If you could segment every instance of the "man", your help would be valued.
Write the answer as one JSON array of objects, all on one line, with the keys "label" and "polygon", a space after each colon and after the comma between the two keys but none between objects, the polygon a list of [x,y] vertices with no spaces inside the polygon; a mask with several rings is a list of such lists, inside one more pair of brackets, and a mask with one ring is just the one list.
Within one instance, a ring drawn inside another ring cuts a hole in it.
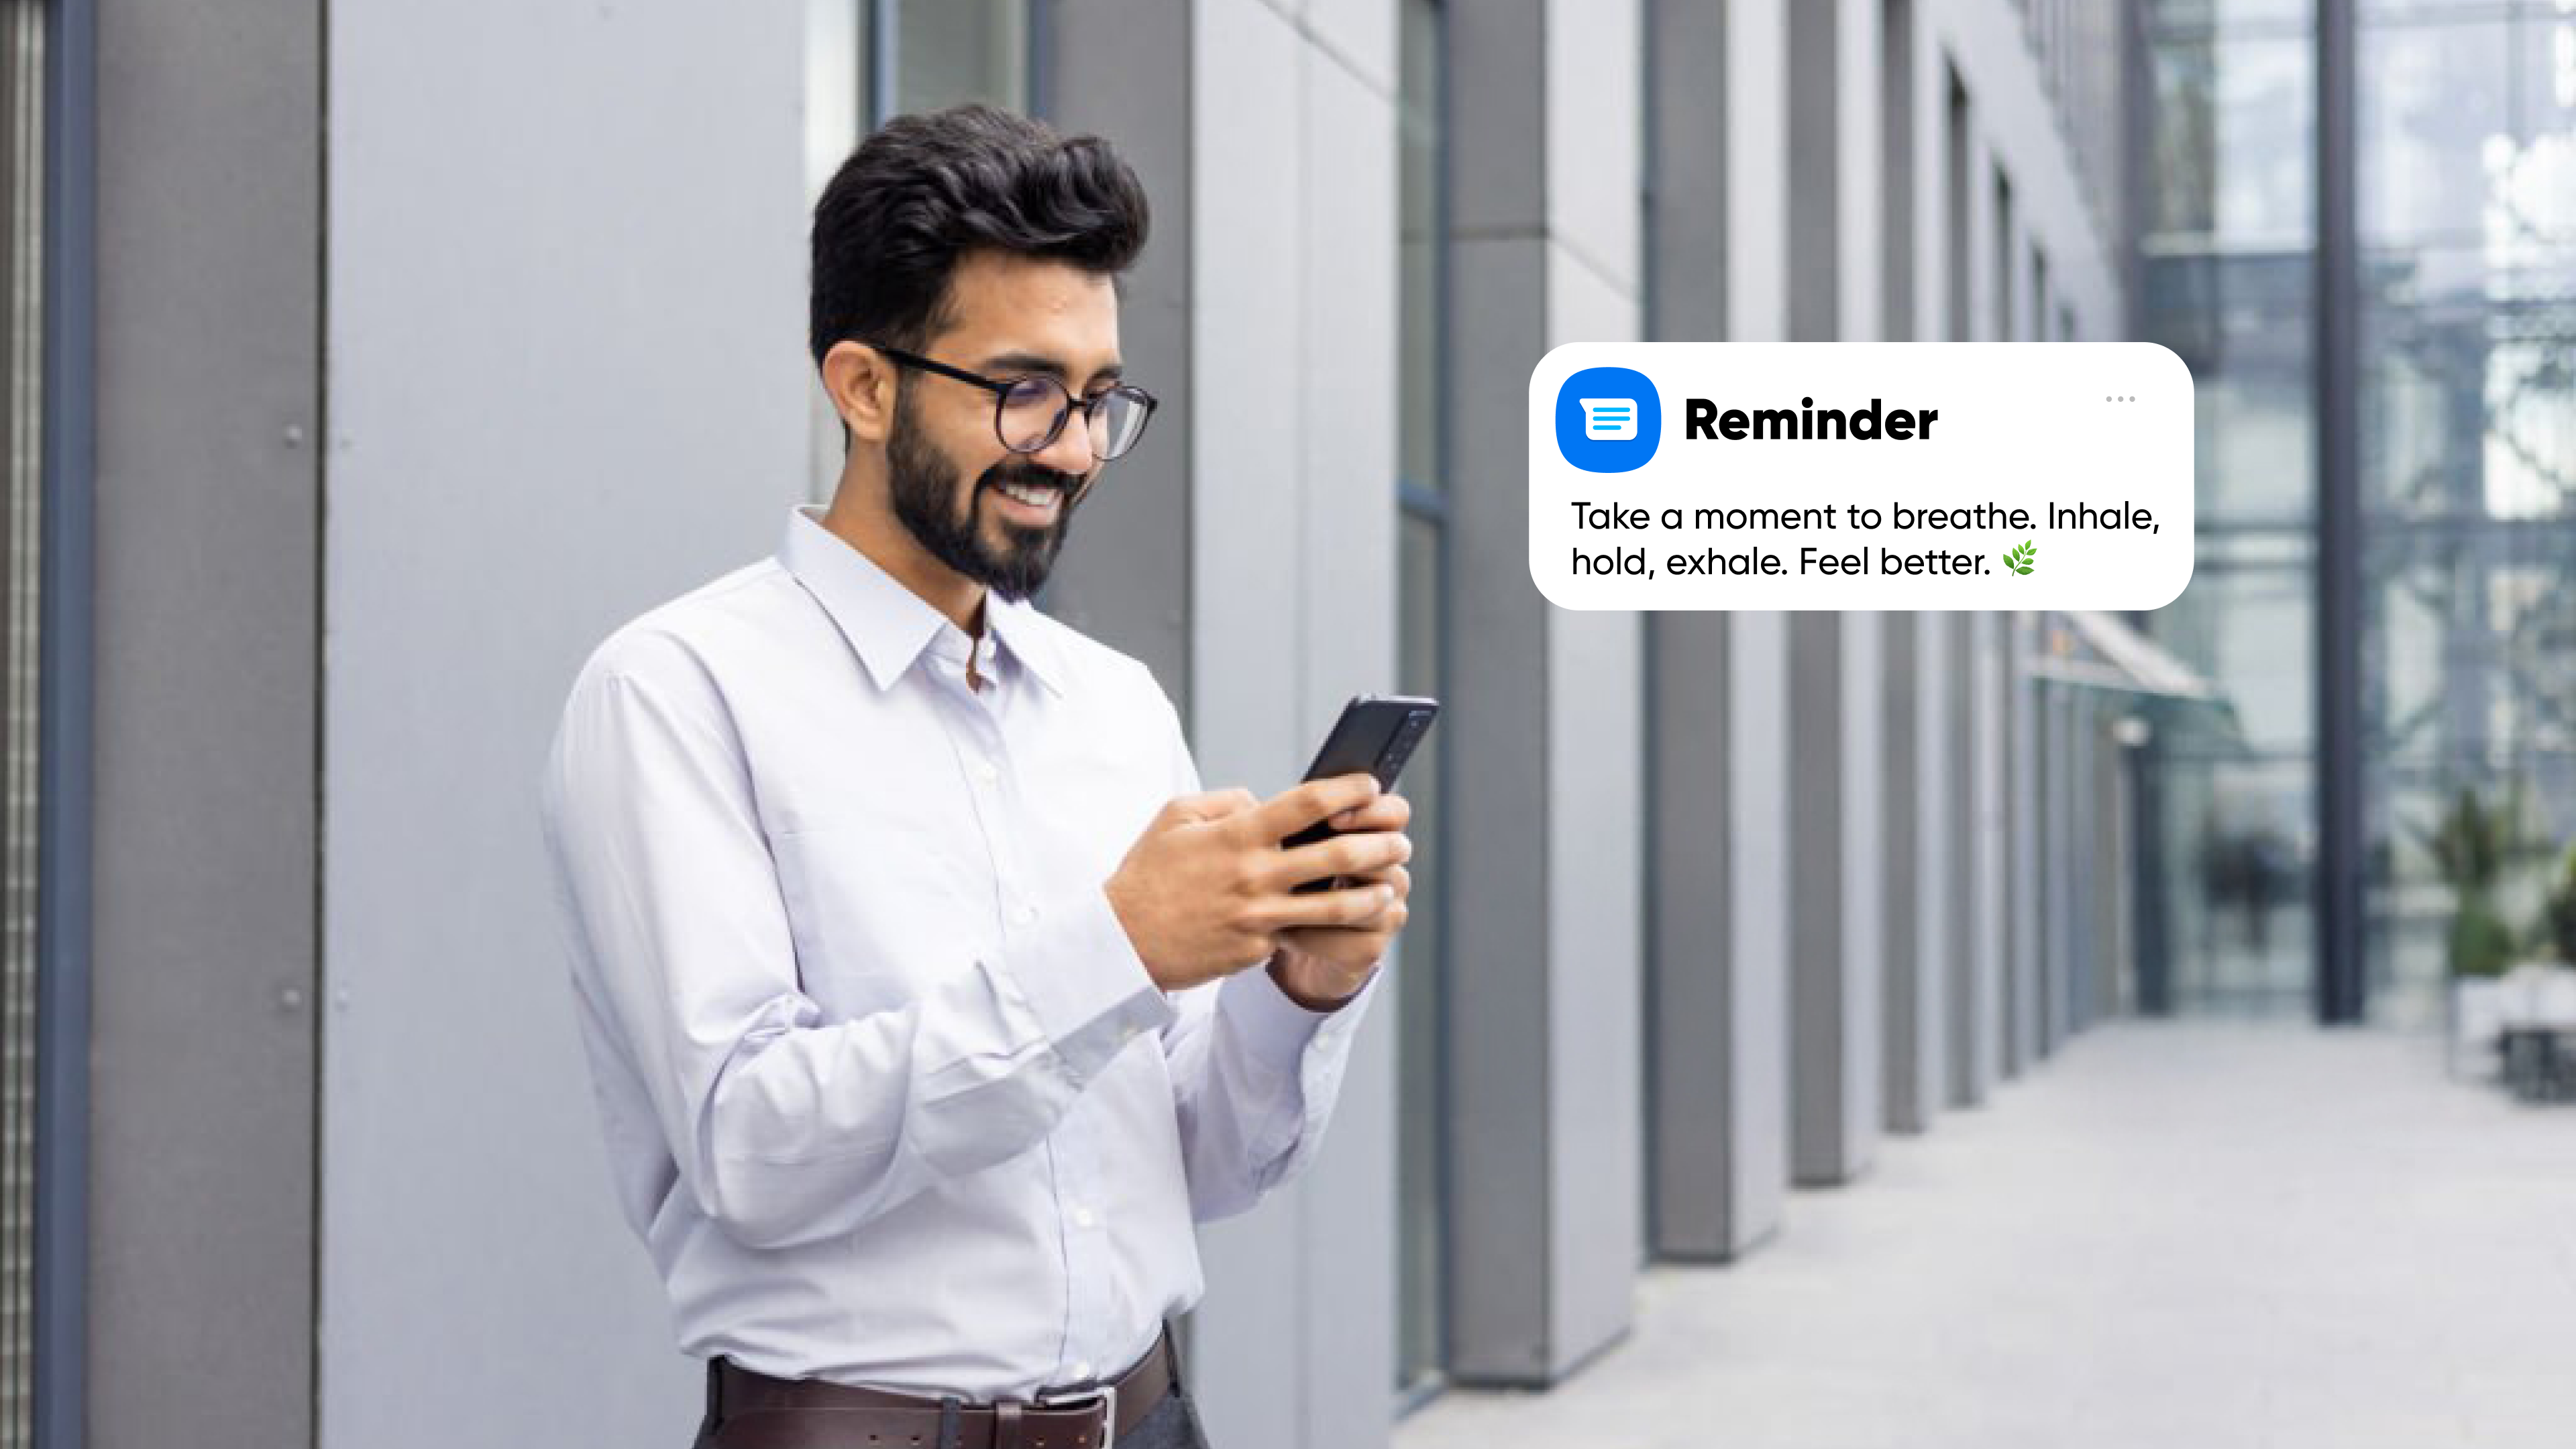
[{"label": "man", "polygon": [[[1363,774],[1307,783],[1262,802],[1241,789],[1202,793],[1175,709],[1145,668],[1031,607],[1081,501],[1143,430],[1154,400],[1122,379],[1115,282],[1145,241],[1142,187],[1106,144],[977,106],[889,123],[841,167],[814,212],[810,346],[849,443],[830,509],[792,509],[778,553],[641,615],[597,648],[574,683],[543,779],[543,811],[583,1028],[623,1209],[664,1275],[682,1348],[710,1362],[699,1446],[1203,1445],[1165,1326],[1203,1291],[1192,1224],[1241,1211],[1303,1167],[1320,1140],[1378,963],[1406,916],[1407,805]],[[1342,834],[1291,850],[1281,840],[1328,817]]]}]

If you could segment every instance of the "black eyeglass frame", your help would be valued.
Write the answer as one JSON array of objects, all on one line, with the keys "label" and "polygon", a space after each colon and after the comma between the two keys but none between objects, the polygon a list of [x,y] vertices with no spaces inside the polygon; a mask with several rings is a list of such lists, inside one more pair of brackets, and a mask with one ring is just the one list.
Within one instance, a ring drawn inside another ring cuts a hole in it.
[{"label": "black eyeglass frame", "polygon": [[[884,344],[871,342],[865,344],[899,363],[984,388],[996,395],[993,424],[996,437],[1008,451],[1025,455],[1040,453],[1055,442],[1075,410],[1084,413],[1086,445],[1090,443],[1089,425],[1098,406],[1113,397],[1124,395],[1143,406],[1143,414],[1126,446],[1116,453],[1104,455],[1092,447],[1094,461],[1105,462],[1127,455],[1143,437],[1159,401],[1149,390],[1124,381],[1092,397],[1079,397],[1059,379],[1044,373],[1026,373],[999,380]],[[1012,389],[1029,382],[1044,382],[1060,394],[1054,422],[1038,440],[1025,447],[1011,443],[1003,426]]]}]

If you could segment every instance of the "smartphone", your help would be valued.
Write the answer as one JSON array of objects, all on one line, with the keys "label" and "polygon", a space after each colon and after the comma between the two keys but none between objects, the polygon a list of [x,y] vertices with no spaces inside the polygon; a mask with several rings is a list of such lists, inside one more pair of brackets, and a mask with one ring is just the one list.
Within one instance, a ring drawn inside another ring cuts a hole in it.
[{"label": "smartphone", "polygon": [[[1359,695],[1348,701],[1303,778],[1307,781],[1363,771],[1374,775],[1383,789],[1390,790],[1440,711],[1438,701],[1424,697]],[[1281,841],[1283,850],[1311,844],[1339,833],[1326,821],[1318,821]],[[1330,889],[1340,877],[1323,877],[1294,886],[1294,893],[1314,893]]]}]

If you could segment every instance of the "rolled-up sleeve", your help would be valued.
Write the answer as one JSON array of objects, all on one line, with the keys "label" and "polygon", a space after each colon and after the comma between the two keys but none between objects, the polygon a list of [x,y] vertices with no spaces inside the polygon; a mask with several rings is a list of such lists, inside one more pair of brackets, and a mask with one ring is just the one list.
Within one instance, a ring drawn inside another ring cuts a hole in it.
[{"label": "rolled-up sleeve", "polygon": [[[1300,1174],[1319,1147],[1340,1088],[1354,1036],[1386,973],[1375,972],[1357,995],[1333,1011],[1311,1011],[1286,996],[1266,969],[1257,966],[1171,995],[1176,1015],[1162,1028],[1161,1039],[1172,1077],[1193,1215],[1201,1223],[1246,1211],[1268,1191]],[[1196,794],[1202,787],[1176,712],[1164,698],[1174,794]]]},{"label": "rolled-up sleeve", "polygon": [[955,970],[920,973],[942,984],[898,1007],[830,1023],[800,985],[788,917],[740,749],[714,688],[677,667],[624,673],[595,659],[575,684],[545,766],[540,804],[556,890],[584,992],[609,1022],[644,1089],[681,1182],[707,1217],[749,1247],[784,1247],[847,1232],[931,1185],[1013,1157],[1046,1137],[1094,1075],[1137,1033],[1174,1025],[1179,1012],[1146,972],[1103,896],[1065,902],[1012,947]]}]

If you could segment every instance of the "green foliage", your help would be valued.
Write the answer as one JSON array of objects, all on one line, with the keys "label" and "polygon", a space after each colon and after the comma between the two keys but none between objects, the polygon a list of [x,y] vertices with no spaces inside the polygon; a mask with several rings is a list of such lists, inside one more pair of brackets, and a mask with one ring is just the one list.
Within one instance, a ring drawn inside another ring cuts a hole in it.
[{"label": "green foliage", "polygon": [[2519,949],[2515,934],[2497,909],[2489,892],[2483,889],[2464,889],[2458,896],[2448,942],[2451,973],[2459,977],[2493,978],[2502,975],[2513,963]]},{"label": "green foliage", "polygon": [[2020,575],[2032,574],[2035,557],[2035,541],[2027,541],[2006,553],[2004,561],[2009,569]]},{"label": "green foliage", "polygon": [[2442,880],[2462,893],[2487,890],[2497,883],[2507,858],[2515,851],[2518,837],[2516,801],[2512,795],[2491,806],[2471,788],[2461,787],[2453,804],[2429,833],[2418,828],[2417,835],[2434,859]]},{"label": "green foliage", "polygon": [[2502,799],[2492,803],[2465,785],[2432,830],[2414,829],[2433,860],[2441,879],[2455,890],[2455,908],[2448,939],[2449,965],[2455,977],[2494,977],[2511,967],[2520,944],[2495,902],[2494,892],[2510,859],[2527,853],[2521,841],[2518,795],[2509,789]]},{"label": "green foliage", "polygon": [[2537,945],[2554,952],[2556,959],[2563,963],[2576,964],[2576,847],[2571,847],[2563,857],[2557,874],[2551,883],[2543,903]]}]

